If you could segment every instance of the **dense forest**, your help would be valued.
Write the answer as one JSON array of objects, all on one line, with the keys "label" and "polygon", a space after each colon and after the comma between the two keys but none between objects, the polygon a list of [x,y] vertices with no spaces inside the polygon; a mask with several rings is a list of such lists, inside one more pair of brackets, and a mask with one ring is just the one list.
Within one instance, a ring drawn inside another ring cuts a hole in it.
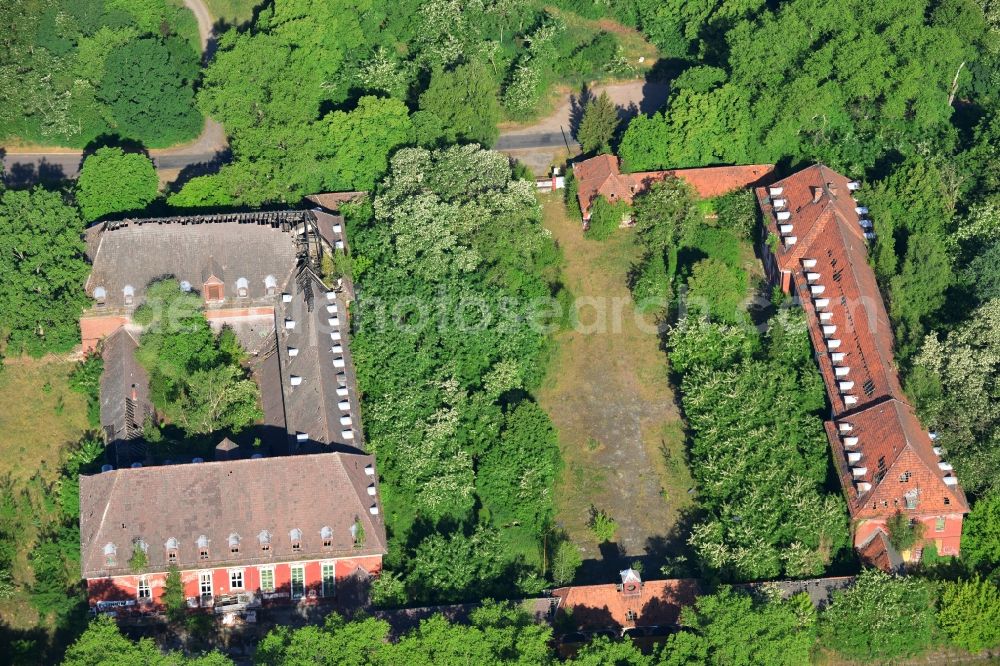
[{"label": "dense forest", "polygon": [[348,230],[353,242],[353,271],[359,293],[357,330],[351,345],[364,398],[368,446],[379,458],[391,540],[388,564],[395,572],[379,584],[401,577],[406,593],[394,589],[398,601],[460,600],[488,594],[534,593],[546,586],[541,537],[553,529],[552,488],[560,462],[552,423],[529,396],[544,372],[547,341],[541,330],[558,322],[547,322],[532,309],[557,287],[559,252],[542,230],[533,182],[514,179],[507,157],[471,145],[434,151],[418,148],[397,151],[373,204],[359,205],[348,216]]},{"label": "dense forest", "polygon": [[0,4],[0,96],[5,100],[0,109],[0,140],[14,139],[46,145],[84,146],[100,138],[131,141],[158,148],[195,137],[202,128],[202,117],[195,107],[194,85],[200,74],[200,51],[195,17],[178,3],[167,0],[16,0]]}]

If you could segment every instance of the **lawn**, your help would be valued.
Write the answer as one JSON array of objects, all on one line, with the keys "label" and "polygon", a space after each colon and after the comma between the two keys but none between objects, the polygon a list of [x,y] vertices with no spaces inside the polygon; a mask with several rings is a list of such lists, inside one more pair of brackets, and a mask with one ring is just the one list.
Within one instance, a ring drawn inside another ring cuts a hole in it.
[{"label": "lawn", "polygon": [[[629,557],[643,556],[651,546],[670,539],[680,511],[692,503],[687,492],[693,484],[684,462],[684,432],[668,379],[666,360],[652,321],[642,327],[637,319],[626,284],[626,273],[639,254],[631,229],[617,232],[611,239],[599,242],[584,238],[579,222],[569,219],[560,194],[541,195],[545,225],[565,253],[564,280],[576,301],[582,326],[556,334],[557,349],[538,397],[557,427],[564,463],[563,474],[556,487],[557,522],[584,551],[585,559],[599,559],[598,543],[587,526],[591,505],[608,513],[618,523],[617,546]],[[586,303],[595,304],[607,313],[607,326],[595,326],[594,307]]]}]

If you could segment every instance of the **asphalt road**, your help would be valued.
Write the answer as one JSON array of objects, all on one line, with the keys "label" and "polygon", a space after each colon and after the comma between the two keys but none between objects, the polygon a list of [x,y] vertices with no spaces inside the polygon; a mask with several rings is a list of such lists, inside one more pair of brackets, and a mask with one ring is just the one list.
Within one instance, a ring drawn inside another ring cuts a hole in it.
[{"label": "asphalt road", "polygon": [[[3,152],[5,179],[11,182],[26,183],[42,180],[55,180],[77,177],[83,158],[83,151],[31,152],[10,152],[1,148]],[[167,149],[148,151],[158,170],[179,170],[190,166],[212,162],[228,149],[224,129],[221,125],[210,118],[206,118],[204,127],[198,138],[189,143]],[[198,22],[200,45],[206,58],[210,56],[213,48],[213,20],[203,0],[184,0],[185,6],[192,11]]]},{"label": "asphalt road", "polygon": [[540,148],[566,148],[571,151],[579,150],[579,145],[571,136],[568,129],[564,132],[542,132],[527,134],[517,134],[501,135],[493,147],[497,150],[516,150]]}]

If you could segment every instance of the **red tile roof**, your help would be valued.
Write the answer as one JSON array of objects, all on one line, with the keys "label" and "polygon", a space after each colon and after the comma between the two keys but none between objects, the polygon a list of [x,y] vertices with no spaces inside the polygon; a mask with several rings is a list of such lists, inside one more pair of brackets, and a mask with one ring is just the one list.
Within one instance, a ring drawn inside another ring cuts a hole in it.
[{"label": "red tile roof", "polygon": [[905,494],[916,492],[919,496],[913,515],[968,512],[968,503],[947,466],[943,470],[929,434],[922,428],[903,394],[894,362],[892,329],[873,271],[868,263],[865,231],[851,190],[857,185],[819,163],[756,191],[768,234],[778,240],[764,259],[773,279],[778,272],[790,276],[791,288],[806,312],[809,331],[835,419],[825,425],[852,518],[885,518],[906,507]]},{"label": "red tile roof", "polygon": [[566,587],[553,590],[552,595],[560,600],[559,611],[563,613],[571,612],[573,623],[581,629],[625,628],[629,627],[677,624],[682,607],[692,604],[698,591],[697,583],[694,579],[649,580],[635,584],[640,588],[631,594],[625,590],[626,583],[622,585],[610,584]]},{"label": "red tile roof", "polygon": [[878,528],[858,548],[859,556],[864,562],[890,573],[898,571],[902,563],[902,559],[899,553],[892,547],[887,534],[883,529]]},{"label": "red tile roof", "polygon": [[668,177],[680,178],[690,184],[698,195],[703,198],[719,196],[734,190],[761,184],[773,172],[774,166],[766,164],[739,166],[726,166],[644,172],[620,174],[618,157],[611,155],[601,155],[578,163],[573,166],[574,175],[578,183],[578,198],[584,218],[589,218],[589,210],[596,197],[600,195],[613,202],[622,201],[631,204],[635,195],[644,192],[652,184]]}]

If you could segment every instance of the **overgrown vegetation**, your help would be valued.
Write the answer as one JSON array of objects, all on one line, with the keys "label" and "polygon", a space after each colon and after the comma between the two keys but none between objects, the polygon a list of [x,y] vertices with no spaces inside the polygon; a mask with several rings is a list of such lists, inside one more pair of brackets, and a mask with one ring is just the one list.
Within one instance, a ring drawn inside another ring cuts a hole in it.
[{"label": "overgrown vegetation", "polygon": [[698,482],[698,503],[705,516],[692,530],[691,543],[707,570],[735,580],[817,576],[848,543],[847,516],[841,495],[824,490],[829,456],[821,419],[826,400],[821,379],[812,362],[812,350],[801,313],[783,312],[778,314],[763,337],[750,327],[735,327],[692,317],[684,318],[669,335],[671,367],[680,377],[683,407],[692,436],[689,452],[693,474]]},{"label": "overgrown vegetation", "polygon": [[49,145],[83,146],[104,135],[115,135],[153,147],[165,146],[197,136],[203,121],[195,107],[193,85],[198,76],[200,55],[195,17],[179,3],[163,0],[48,0],[42,3],[17,0],[0,5],[0,34],[4,34],[0,70],[0,96],[6,101],[0,108],[0,140],[17,139]]},{"label": "overgrown vegetation", "polygon": [[539,212],[531,182],[513,180],[506,157],[472,146],[444,150],[404,149],[397,153],[373,203],[353,207],[347,215],[354,256],[372,262],[358,281],[358,329],[351,344],[364,398],[369,448],[379,457],[383,497],[392,527],[389,566],[404,574],[410,600],[467,599],[486,593],[537,592],[544,584],[538,546],[553,517],[551,490],[560,459],[551,422],[529,395],[540,379],[547,342],[542,328],[550,324],[533,309],[533,303],[551,293],[559,254],[539,225]]},{"label": "overgrown vegetation", "polygon": [[263,417],[259,401],[259,387],[243,366],[244,353],[233,331],[227,328],[217,335],[213,332],[201,310],[202,301],[196,294],[182,291],[177,280],[167,279],[152,284],[147,288],[145,301],[135,313],[135,321],[149,325],[141,337],[137,357],[150,374],[150,399],[159,414],[189,435],[202,435],[222,431],[238,433]]}]

